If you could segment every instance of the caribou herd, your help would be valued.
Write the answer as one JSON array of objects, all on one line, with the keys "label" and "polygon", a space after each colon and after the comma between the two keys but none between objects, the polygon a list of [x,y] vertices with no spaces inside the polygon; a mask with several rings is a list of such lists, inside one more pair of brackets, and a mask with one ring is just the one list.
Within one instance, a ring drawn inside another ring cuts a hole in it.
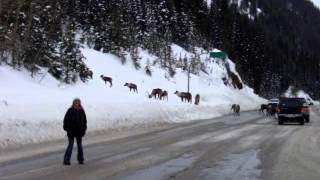
[{"label": "caribou herd", "polygon": [[168,92],[165,90],[159,89],[161,88],[155,88],[157,89],[153,89],[150,95],[147,91],[148,95],[148,96],[151,100],[151,98],[162,100],[168,100]]},{"label": "caribou herd", "polygon": [[[149,99],[166,100],[168,101],[169,98],[168,91],[160,88],[156,88],[152,90],[150,94],[147,91],[147,96]],[[177,97],[181,99],[181,102],[189,103],[192,104],[192,94],[189,92],[185,92],[175,91],[174,93]],[[133,92],[138,93],[138,87],[136,84],[127,82],[123,85],[127,87],[128,87],[130,92],[132,91]],[[111,88],[113,84],[113,80],[112,77],[104,76],[105,75],[100,75],[100,77],[104,82],[107,86],[108,83]],[[231,109],[234,115],[236,116],[240,116],[240,105],[236,104],[232,104],[234,105],[231,105]],[[199,105],[200,103],[200,95],[198,94],[195,95],[194,103],[195,105]],[[92,80],[93,76],[93,73],[90,69],[89,74],[89,75]],[[261,106],[261,108],[262,110],[267,107]]]},{"label": "caribou herd", "polygon": [[[156,88],[152,90],[151,93],[147,92],[147,96],[149,99],[162,100],[167,100],[168,102],[169,96],[168,91],[160,88]],[[185,92],[175,91],[174,93],[177,97],[181,99],[181,102],[188,103],[192,104],[193,95],[189,92]],[[130,92],[132,91],[133,92],[138,93],[138,87],[136,84],[127,82],[123,85],[126,87],[128,87]],[[232,104],[231,106],[231,110],[235,116],[240,116],[240,105],[236,104]],[[100,79],[101,78],[107,86],[108,83],[111,88],[113,84],[112,77],[104,76],[105,75],[100,75]],[[198,94],[196,94],[194,99],[194,103],[195,105],[199,105],[200,103],[200,95]],[[93,73],[90,69],[89,74],[89,75],[92,80],[93,76]],[[263,106],[261,106],[261,110],[267,109],[267,107]]]},{"label": "caribou herd", "polygon": [[[163,100],[167,100],[168,102],[169,96],[168,91],[160,88],[156,88],[152,90],[150,94],[147,91],[147,97],[150,99],[155,98],[153,99]],[[192,103],[192,94],[189,92],[182,92],[176,91],[174,94],[179,98],[181,99],[181,102],[190,103]],[[136,84],[127,82],[123,85],[127,87],[128,87],[130,92],[132,91],[133,92],[138,93],[138,87]],[[108,83],[111,88],[113,84],[112,82],[112,78],[104,75],[100,75],[100,77],[104,82],[107,86]],[[198,94],[196,94],[194,102],[196,106],[200,104],[200,95]]]}]

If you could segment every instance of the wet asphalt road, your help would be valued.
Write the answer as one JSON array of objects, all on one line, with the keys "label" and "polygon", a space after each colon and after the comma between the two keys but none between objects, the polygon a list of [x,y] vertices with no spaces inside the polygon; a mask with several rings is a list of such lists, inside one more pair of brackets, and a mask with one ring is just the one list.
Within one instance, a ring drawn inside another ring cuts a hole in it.
[{"label": "wet asphalt road", "polygon": [[[91,179],[104,179],[153,180],[169,179],[186,180],[226,180],[235,179],[298,180],[304,179],[313,180],[320,180],[320,113],[311,112],[311,123],[302,126],[294,124],[278,126],[276,120],[265,116],[255,111],[243,112],[240,117],[230,116],[181,124],[168,125],[143,132],[112,139],[101,136],[98,140],[90,137],[83,139],[88,144],[84,146],[86,160],[84,165],[78,165],[76,161],[76,147],[74,151],[72,165],[67,167],[62,165],[62,159],[64,151],[64,142],[58,145],[50,144],[46,145],[48,150],[52,145],[57,149],[46,152],[37,153],[38,146],[30,147],[25,150],[6,152],[2,157],[12,157],[7,160],[0,159],[0,179],[42,179]],[[29,155],[18,157],[14,153],[27,153],[27,151],[35,152]]]}]

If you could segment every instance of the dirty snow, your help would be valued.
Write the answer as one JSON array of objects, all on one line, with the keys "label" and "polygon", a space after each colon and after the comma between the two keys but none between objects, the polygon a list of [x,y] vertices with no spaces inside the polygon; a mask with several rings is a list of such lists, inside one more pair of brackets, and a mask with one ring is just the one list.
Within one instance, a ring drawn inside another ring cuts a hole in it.
[{"label": "dirty snow", "polygon": [[177,146],[186,147],[195,145],[196,144],[203,142],[206,143],[214,143],[227,140],[238,137],[240,137],[238,136],[244,132],[256,129],[258,127],[254,125],[250,125],[252,126],[249,126],[226,132],[220,133],[222,132],[213,132],[207,133],[185,140],[180,141],[172,145]]},{"label": "dirty snow", "polygon": [[218,165],[211,168],[204,169],[201,173],[198,178],[200,180],[237,180],[241,179],[246,180],[254,180],[259,179],[259,177],[261,173],[261,169],[259,169],[260,164],[261,166],[261,161],[259,160],[258,155],[259,151],[257,150],[250,150],[250,151],[240,154],[233,154],[229,155],[226,159],[218,164]]},{"label": "dirty snow", "polygon": [[108,163],[119,160],[127,158],[131,156],[147,152],[148,151],[152,150],[152,148],[140,148],[133,151],[129,152],[128,152],[124,154],[121,154],[113,156],[104,160],[103,161],[107,163]]},{"label": "dirty snow", "polygon": [[165,180],[169,179],[177,173],[184,170],[191,166],[195,162],[197,158],[198,157],[191,153],[186,153],[188,154],[183,154],[182,156],[175,159],[170,160],[161,164],[149,168],[144,170],[141,170],[132,175],[129,176],[125,178],[122,179],[124,180],[145,180],[149,179],[156,180]]}]

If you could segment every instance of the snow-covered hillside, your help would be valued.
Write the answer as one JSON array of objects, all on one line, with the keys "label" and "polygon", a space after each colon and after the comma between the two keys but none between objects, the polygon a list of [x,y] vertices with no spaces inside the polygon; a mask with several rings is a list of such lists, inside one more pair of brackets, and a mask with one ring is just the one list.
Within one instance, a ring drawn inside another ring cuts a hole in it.
[{"label": "snow-covered hillside", "polygon": [[291,86],[290,86],[286,92],[284,94],[285,97],[296,97],[303,98],[309,103],[315,103],[315,102],[311,97],[311,96],[304,91],[303,90],[299,90]]},{"label": "snow-covered hillside", "polygon": [[320,113],[320,101],[317,101],[311,98],[309,94],[302,90],[297,89],[294,87],[290,86],[286,92],[284,94],[285,97],[297,97],[307,99],[305,100],[309,103],[311,103],[315,106],[313,106],[316,111],[317,109]]},{"label": "snow-covered hillside", "polygon": [[[236,0],[230,0],[229,3],[229,4],[233,4],[237,5],[238,9],[240,14],[244,15],[248,15],[247,16],[249,19],[254,20],[256,15],[258,16],[262,13],[263,13],[261,9],[259,7],[255,7],[255,13],[252,12],[253,8],[251,3],[250,1]],[[206,1],[208,7],[210,8],[212,4],[212,0],[205,0],[205,3]],[[320,1],[320,0],[313,0],[316,1]]]},{"label": "snow-covered hillside", "polygon": [[[202,73],[198,76],[191,75],[191,91],[193,95],[199,93],[201,97],[200,106],[189,104],[181,103],[179,98],[173,93],[177,91],[187,91],[187,74],[178,68],[174,78],[168,78],[167,72],[156,66],[152,66],[152,76],[147,76],[144,69],[136,70],[129,59],[125,65],[114,55],[101,53],[85,47],[82,51],[86,58],[87,65],[94,72],[93,79],[86,83],[80,83],[71,86],[60,83],[43,70],[43,73],[31,78],[28,72],[23,70],[18,71],[6,66],[0,66],[0,82],[1,86],[0,93],[0,148],[18,144],[36,143],[64,137],[65,133],[62,128],[64,114],[75,97],[81,98],[88,118],[88,131],[93,131],[114,128],[127,127],[163,123],[173,123],[210,118],[229,113],[231,104],[236,103],[241,104],[243,110],[256,109],[264,100],[253,93],[253,90],[246,86],[241,90],[234,89],[231,85],[225,85],[221,77],[227,77],[226,65],[216,60],[210,60],[208,67],[209,74]],[[147,98],[147,92],[151,92],[152,88],[161,88],[169,91],[169,101],[160,101]],[[143,68],[148,61],[152,62],[158,58],[139,48]],[[173,54],[187,56],[193,55],[178,46],[172,45]],[[128,88],[123,86],[127,82],[137,83],[139,93],[129,92]],[[105,85],[99,76],[102,74],[113,78],[113,86]],[[236,74],[234,64],[228,59],[229,68]],[[201,60],[207,58],[206,54],[201,56]]]},{"label": "snow-covered hillside", "polygon": [[320,8],[320,0],[311,0],[311,2],[313,2],[316,7]]}]

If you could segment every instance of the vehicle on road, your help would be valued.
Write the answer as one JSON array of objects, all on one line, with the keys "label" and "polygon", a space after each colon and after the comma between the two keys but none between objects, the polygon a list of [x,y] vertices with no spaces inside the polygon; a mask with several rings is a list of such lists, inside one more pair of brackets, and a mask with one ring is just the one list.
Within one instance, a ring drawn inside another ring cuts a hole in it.
[{"label": "vehicle on road", "polygon": [[304,98],[280,98],[278,107],[277,108],[278,124],[281,125],[285,122],[298,122],[300,125],[304,125],[305,122],[310,122],[309,109],[309,107]]},{"label": "vehicle on road", "polygon": [[270,98],[269,103],[279,103],[279,99],[275,98],[271,99]]},{"label": "vehicle on road", "polygon": [[279,99],[270,99],[267,105],[267,111],[268,115],[272,116],[275,115],[277,111],[276,112],[279,103]]}]

